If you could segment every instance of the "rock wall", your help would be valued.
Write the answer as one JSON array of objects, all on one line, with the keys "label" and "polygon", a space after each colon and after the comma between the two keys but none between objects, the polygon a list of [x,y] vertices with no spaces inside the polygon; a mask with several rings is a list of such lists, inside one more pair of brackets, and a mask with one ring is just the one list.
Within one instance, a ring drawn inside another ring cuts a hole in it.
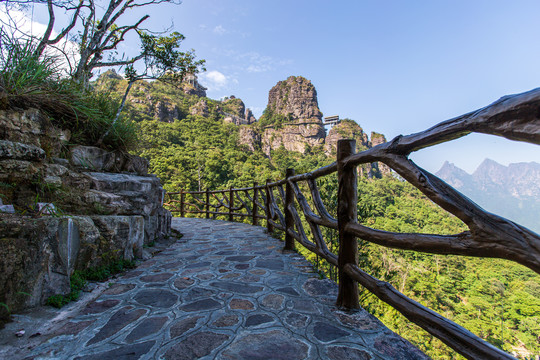
[{"label": "rock wall", "polygon": [[231,96],[223,100],[221,112],[224,116],[224,122],[228,123],[232,123],[236,125],[247,125],[252,123],[256,121],[256,119],[253,115],[250,109],[246,109],[244,102],[240,99],[233,96]]},{"label": "rock wall", "polygon": [[289,76],[286,80],[278,82],[269,92],[267,110],[273,113],[286,116],[291,115],[292,120],[299,120],[304,123],[306,120],[321,121],[322,114],[318,106],[317,93],[315,88],[311,82],[305,78],[300,76]]},{"label": "rock wall", "polygon": [[[387,141],[384,135],[379,133],[373,132],[371,132],[371,147],[374,147],[380,144],[387,142]],[[391,174],[391,168],[387,165],[381,162],[378,162],[377,165],[380,172],[382,176],[390,176]]]},{"label": "rock wall", "polygon": [[344,119],[341,122],[330,129],[325,139],[325,154],[335,156],[337,147],[338,140],[345,139],[356,139],[356,153],[367,149],[371,147],[368,136],[358,124],[352,120]]},{"label": "rock wall", "polygon": [[239,129],[239,143],[246,146],[250,151],[255,151],[256,149],[260,149],[261,145],[261,137],[259,133],[252,127],[246,126],[241,126]]},{"label": "rock wall", "polygon": [[144,159],[119,151],[111,152],[89,146],[69,146],[70,131],[55,128],[36,110],[0,112],[0,213],[0,302],[6,304],[13,311],[43,303],[49,296],[69,292],[69,278],[74,270],[98,266],[115,259],[132,259],[143,256],[143,246],[168,236],[170,230],[171,214],[162,207],[164,192],[157,177],[148,173],[148,162]]},{"label": "rock wall", "polygon": [[[286,150],[305,153],[308,148],[321,146],[323,151],[329,156],[335,156],[336,152],[337,141],[341,139],[355,139],[357,143],[355,151],[360,152],[387,141],[383,135],[372,131],[371,139],[355,121],[348,119],[344,119],[338,124],[331,128],[327,135],[322,120],[322,114],[319,109],[316,89],[310,81],[300,76],[292,76],[279,82],[269,91],[267,107],[262,117],[256,123],[249,127],[240,127],[239,143],[246,146],[249,150],[262,149],[267,156],[271,156],[271,151],[283,146]],[[376,162],[359,165],[359,175],[370,178],[391,175],[391,169],[383,163]],[[232,97],[223,103],[236,106],[238,115],[245,109],[243,102],[239,99]],[[226,121],[237,123],[231,119]]]},{"label": "rock wall", "polygon": [[[369,140],[368,136],[358,124],[352,120],[344,119],[339,123],[331,128],[325,140],[325,152],[327,155],[335,157],[337,149],[337,141],[343,139],[356,139],[356,152],[360,152],[371,148],[371,143]],[[371,178],[381,176],[377,164],[378,163],[366,163],[358,166],[358,172],[359,176]]]},{"label": "rock wall", "polygon": [[270,156],[270,151],[282,146],[289,151],[305,152],[307,145],[311,147],[323,144],[326,133],[322,121],[322,114],[318,107],[317,94],[316,90],[310,81],[300,76],[291,76],[284,81],[280,81],[269,91],[268,104],[263,117],[259,120],[263,127],[261,137],[261,147],[266,154]]},{"label": "rock wall", "polygon": [[308,146],[312,147],[323,144],[325,132],[322,123],[314,122],[306,122],[304,123],[297,123],[289,125],[284,125],[279,128],[267,127],[269,128],[264,129],[261,139],[261,147],[264,153],[269,156],[271,151],[279,148],[282,146],[289,151],[305,152]]}]

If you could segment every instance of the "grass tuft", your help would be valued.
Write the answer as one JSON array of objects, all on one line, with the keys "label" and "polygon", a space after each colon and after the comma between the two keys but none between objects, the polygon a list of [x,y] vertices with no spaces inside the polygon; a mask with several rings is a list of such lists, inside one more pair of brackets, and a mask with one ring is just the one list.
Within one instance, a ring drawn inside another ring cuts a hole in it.
[{"label": "grass tuft", "polygon": [[92,89],[86,89],[70,79],[62,76],[58,57],[45,54],[40,56],[36,55],[36,42],[31,39],[24,39],[12,38],[0,30],[0,110],[37,108],[47,114],[53,124],[63,129],[69,129],[72,135],[71,143],[84,145],[95,146],[101,136],[111,128],[107,137],[103,140],[102,147],[111,150],[122,150],[126,151],[134,147],[137,141],[136,136],[136,130],[133,122],[122,116],[114,125],[113,121],[119,106],[119,99],[106,92],[99,92]]},{"label": "grass tuft", "polygon": [[66,294],[60,294],[51,296],[46,300],[46,304],[58,308],[60,308],[69,303],[78,299],[88,280],[101,282],[110,278],[111,276],[136,267],[135,261],[121,259],[110,262],[109,264],[93,268],[87,269],[83,271],[75,271],[70,278],[70,293]]}]

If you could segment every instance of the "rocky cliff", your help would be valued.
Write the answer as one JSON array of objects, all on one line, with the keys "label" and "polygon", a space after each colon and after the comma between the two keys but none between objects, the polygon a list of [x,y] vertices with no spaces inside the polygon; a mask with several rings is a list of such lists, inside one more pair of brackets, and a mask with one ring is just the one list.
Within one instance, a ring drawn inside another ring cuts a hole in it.
[{"label": "rocky cliff", "polygon": [[[237,125],[250,124],[256,121],[250,109],[246,108],[242,100],[233,96],[228,97],[221,101],[213,100],[206,97],[206,88],[199,84],[195,76],[188,75],[182,83],[176,85],[157,81],[152,82],[140,81],[134,83],[127,98],[125,111],[129,118],[136,121],[149,120],[154,120],[171,123],[177,120],[181,120],[190,115],[223,119],[226,122],[233,123]],[[113,71],[108,71],[101,75],[94,85],[97,89],[114,92],[121,96],[124,92],[128,82]]]},{"label": "rocky cliff", "polygon": [[[342,139],[355,139],[357,143],[357,152],[363,151],[386,141],[384,135],[372,132],[370,141],[368,136],[358,124],[352,120],[345,119],[331,129],[327,136],[322,121],[322,114],[318,106],[317,93],[315,88],[310,81],[300,76],[292,76],[279,82],[269,91],[268,104],[262,117],[250,127],[240,128],[239,144],[247,146],[249,150],[261,149],[269,158],[272,151],[283,147],[287,150],[303,153],[308,149],[320,148],[315,151],[324,151],[327,156],[335,156],[337,140]],[[363,164],[359,169],[361,175],[369,177],[379,177],[383,175],[390,175],[391,169],[383,163]]]},{"label": "rocky cliff", "polygon": [[540,219],[538,215],[540,211],[540,164],[535,162],[525,163],[516,163],[505,166],[486,158],[473,173],[469,174],[452,163],[446,162],[436,174],[438,176],[487,210],[516,221],[540,234]]},{"label": "rocky cliff", "polygon": [[[348,119],[343,119],[341,122],[330,129],[325,139],[325,153],[329,156],[335,157],[337,144],[338,140],[345,139],[356,139],[356,152],[361,152],[386,141],[384,135],[372,132],[370,141],[367,135],[360,126],[355,121]],[[391,171],[387,165],[379,162],[363,164],[359,167],[359,175],[364,176],[369,178],[378,177],[385,175],[390,175]]]},{"label": "rocky cliff", "polygon": [[147,173],[148,161],[123,152],[110,152],[94,147],[70,145],[70,131],[53,127],[47,117],[38,111],[32,109],[24,111],[0,111],[0,230],[0,303],[4,303],[13,311],[43,303],[50,295],[69,293],[70,285],[70,276],[75,269],[83,269],[101,265],[113,259],[130,259],[143,256],[143,246],[169,235],[171,214],[162,207],[164,192],[158,178]]},{"label": "rocky cliff", "polygon": [[[329,131],[327,136],[322,120],[322,114],[318,105],[317,92],[310,80],[300,76],[291,76],[279,82],[268,92],[268,102],[264,113],[258,121],[240,98],[231,95],[219,101],[187,93],[181,89],[158,82],[139,82],[133,85],[133,89],[128,99],[127,112],[133,120],[155,120],[165,122],[172,122],[190,117],[201,117],[238,125],[238,143],[251,151],[262,151],[267,157],[271,157],[271,152],[282,147],[289,151],[304,153],[308,150],[323,152],[329,156],[334,156],[337,140],[345,138],[353,138],[357,140],[357,151],[361,151],[386,141],[384,135],[373,132],[370,139],[356,122],[346,119]],[[360,169],[361,174],[368,177],[378,177],[391,174],[390,168],[382,163],[364,164]],[[103,75],[96,84],[121,92],[126,81],[119,77]]]},{"label": "rocky cliff", "polygon": [[246,109],[244,102],[240,99],[233,96],[229,97],[224,99],[221,104],[220,111],[224,116],[224,122],[229,123],[233,123],[237,125],[245,125],[253,123],[257,120],[253,115],[250,109]]},{"label": "rocky cliff", "polygon": [[310,81],[300,76],[293,76],[277,83],[270,91],[268,97],[268,104],[264,113],[258,123],[261,134],[261,147],[266,154],[270,156],[270,151],[282,146],[289,151],[305,152],[307,145],[311,147],[323,144],[326,133],[322,122],[322,114],[318,107],[317,94],[316,90]]}]

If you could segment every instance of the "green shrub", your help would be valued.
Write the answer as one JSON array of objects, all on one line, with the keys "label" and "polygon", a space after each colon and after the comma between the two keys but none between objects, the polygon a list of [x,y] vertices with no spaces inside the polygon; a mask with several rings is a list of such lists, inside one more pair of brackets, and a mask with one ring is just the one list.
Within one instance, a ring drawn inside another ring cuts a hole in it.
[{"label": "green shrub", "polygon": [[122,117],[113,125],[113,121],[119,106],[119,98],[106,92],[100,92],[85,88],[62,75],[58,57],[47,55],[36,56],[36,42],[30,39],[20,39],[11,37],[0,31],[0,110],[37,108],[43,111],[50,119],[51,123],[63,129],[69,129],[72,135],[70,143],[93,146],[110,127],[110,131],[103,141],[102,147],[112,150],[128,150],[136,144],[136,131],[133,123],[127,119]]},{"label": "green shrub", "polygon": [[106,265],[101,266],[80,271],[75,271],[70,278],[70,285],[71,291],[67,294],[59,294],[51,296],[46,300],[46,305],[52,306],[58,308],[60,308],[72,301],[76,301],[80,295],[80,291],[86,286],[87,280],[98,281],[104,281],[108,279],[113,275],[134,268],[136,265],[134,261],[121,259],[113,261]]}]

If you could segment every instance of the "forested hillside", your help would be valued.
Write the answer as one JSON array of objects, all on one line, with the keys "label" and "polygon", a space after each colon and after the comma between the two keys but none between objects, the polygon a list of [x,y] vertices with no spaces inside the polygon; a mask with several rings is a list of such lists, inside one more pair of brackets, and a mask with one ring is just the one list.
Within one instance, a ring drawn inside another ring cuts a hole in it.
[{"label": "forested hillside", "polygon": [[[148,83],[141,82],[134,86],[133,93],[128,99],[126,115],[138,122],[139,143],[135,153],[149,159],[151,172],[159,176],[168,191],[212,189],[249,186],[256,182],[282,178],[286,168],[293,167],[299,174],[333,162],[333,151],[324,144],[304,146],[304,153],[286,150],[284,146],[271,148],[267,154],[260,147],[239,144],[241,133],[257,133],[257,123],[250,125],[224,120],[231,113],[238,113],[238,101],[216,101],[156,82]],[[428,255],[380,247],[359,240],[361,266],[372,275],[389,282],[400,291],[458,323],[495,345],[522,358],[540,354],[540,275],[509,261],[437,255]],[[363,172],[358,186],[360,221],[377,229],[406,232],[422,232],[446,234],[464,231],[465,225],[438,207],[411,185],[391,175],[388,171],[381,172],[375,164]],[[454,359],[459,357],[453,351],[368,293],[363,290],[360,304],[381,319],[385,324],[436,359]],[[335,212],[337,185],[335,177],[327,177],[319,180],[320,188],[330,212]],[[374,135],[370,141],[359,126],[352,122],[345,122],[341,130],[343,137],[354,136],[360,146],[373,146]],[[95,86],[112,90],[113,95],[122,91],[126,83],[117,77],[102,77]],[[334,278],[336,274],[312,255],[300,249],[325,275]],[[325,235],[332,249],[336,248],[337,237],[329,229]]]}]

